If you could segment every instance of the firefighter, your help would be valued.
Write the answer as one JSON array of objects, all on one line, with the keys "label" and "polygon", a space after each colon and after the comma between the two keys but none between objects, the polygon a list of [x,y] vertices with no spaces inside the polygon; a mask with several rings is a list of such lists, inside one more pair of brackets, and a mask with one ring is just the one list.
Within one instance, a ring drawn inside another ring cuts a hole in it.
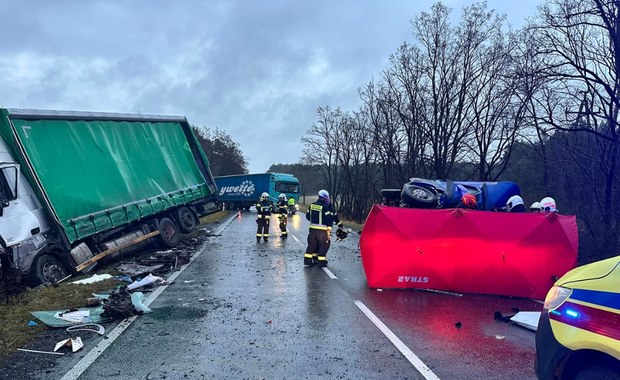
[{"label": "firefighter", "polygon": [[281,237],[286,239],[288,235],[287,231],[288,205],[287,199],[285,194],[280,194],[276,206],[279,221],[279,225],[281,232]]},{"label": "firefighter", "polygon": [[288,209],[290,214],[294,215],[296,211],[295,206],[295,198],[292,197],[288,199]]},{"label": "firefighter", "polygon": [[268,241],[270,218],[273,211],[273,204],[271,201],[267,192],[263,192],[259,200],[256,205],[257,215],[256,223],[258,227],[256,237],[258,243],[261,239],[261,236],[265,242]]},{"label": "firefighter", "polygon": [[306,214],[306,219],[310,221],[310,226],[307,240],[308,244],[304,258],[304,265],[311,266],[316,264],[320,267],[326,267],[328,262],[326,256],[331,240],[331,232],[333,224],[337,224],[338,229],[342,229],[342,223],[339,219],[331,204],[329,194],[326,190],[320,190],[318,194],[319,199],[310,205]]}]

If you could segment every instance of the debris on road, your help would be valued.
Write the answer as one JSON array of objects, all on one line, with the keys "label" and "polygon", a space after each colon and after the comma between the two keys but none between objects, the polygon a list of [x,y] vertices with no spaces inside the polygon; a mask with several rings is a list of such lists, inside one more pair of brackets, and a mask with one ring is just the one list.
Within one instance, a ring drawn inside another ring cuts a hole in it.
[{"label": "debris on road", "polygon": [[[102,315],[103,311],[103,307],[98,307],[94,308],[84,308],[67,310],[35,311],[29,313],[49,327],[66,327],[87,322],[94,323],[102,323],[111,321],[111,318],[107,318]],[[82,321],[79,321],[78,318],[73,318],[71,322],[68,318],[64,319],[60,318],[61,315],[72,316],[71,312],[76,312],[76,311],[88,313],[88,317],[84,317]]]},{"label": "debris on road", "polygon": [[127,287],[128,290],[133,290],[140,287],[152,285],[163,282],[165,280],[161,277],[150,274],[139,281],[135,281],[129,285]]},{"label": "debris on road", "polygon": [[70,284],[91,284],[97,282],[104,281],[104,280],[112,278],[113,276],[109,274],[105,274],[97,275],[99,274],[94,274],[94,275],[88,278],[76,281],[70,282]]},{"label": "debris on road", "polygon": [[72,351],[72,352],[76,352],[81,349],[84,345],[80,337],[76,337],[74,338],[70,338],[63,340],[59,342],[55,345],[54,352],[58,351],[61,348],[66,346],[67,347],[71,347]]},{"label": "debris on road", "polygon": [[19,348],[16,350],[24,352],[37,353],[45,354],[58,355],[64,355],[64,353],[54,352],[42,351],[38,350],[34,350],[28,349]]},{"label": "debris on road", "polygon": [[533,331],[537,330],[538,323],[541,313],[541,312],[530,311],[526,312],[525,311],[521,311],[516,313],[516,315],[511,318],[510,317],[510,321],[518,325]]},{"label": "debris on road", "polygon": [[102,336],[105,334],[105,329],[102,325],[98,324],[90,323],[88,324],[83,324],[79,325],[71,326],[66,329],[67,332],[82,331],[86,331],[93,332],[97,333]]},{"label": "debris on road", "polygon": [[156,273],[164,268],[164,264],[150,265],[142,265],[134,263],[125,263],[127,264],[122,264],[117,267],[118,270],[123,273],[130,277],[136,277],[151,273]]}]

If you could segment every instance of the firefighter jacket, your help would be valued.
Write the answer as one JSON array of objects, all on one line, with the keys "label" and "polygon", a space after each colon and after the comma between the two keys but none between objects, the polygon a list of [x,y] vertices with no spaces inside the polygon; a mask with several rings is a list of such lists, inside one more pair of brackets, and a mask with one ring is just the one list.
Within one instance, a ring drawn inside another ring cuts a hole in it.
[{"label": "firefighter jacket", "polygon": [[257,215],[258,213],[257,218],[260,219],[269,219],[271,214],[274,210],[273,203],[269,200],[259,200],[256,205]]},{"label": "firefighter jacket", "polygon": [[276,203],[277,213],[282,214],[287,214],[288,210],[287,201],[281,199]]},{"label": "firefighter jacket", "polygon": [[306,214],[306,219],[310,221],[310,228],[324,230],[331,229],[332,225],[336,224],[340,227],[342,226],[342,222],[340,221],[336,212],[332,208],[331,204],[326,203],[321,199],[320,199],[310,205]]}]

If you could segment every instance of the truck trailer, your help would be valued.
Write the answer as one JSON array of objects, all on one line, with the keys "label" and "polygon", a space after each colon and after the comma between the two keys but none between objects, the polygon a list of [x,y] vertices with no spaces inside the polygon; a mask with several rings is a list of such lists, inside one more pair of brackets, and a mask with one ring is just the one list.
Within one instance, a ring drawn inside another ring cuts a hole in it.
[{"label": "truck trailer", "polygon": [[256,174],[252,174],[221,176],[215,177],[215,181],[219,190],[217,197],[219,202],[228,209],[248,210],[250,207],[255,205],[263,192],[267,192],[274,203],[277,202],[279,194],[285,194],[287,198],[294,198],[296,203],[299,201],[300,187],[298,179],[291,174],[281,173],[260,173]]},{"label": "truck trailer", "polygon": [[180,233],[187,233],[196,227],[200,216],[215,203],[216,185],[209,168],[209,163],[185,117],[171,116],[18,109],[0,109],[0,255],[1,273],[11,270],[27,277],[33,283],[56,282],[68,275],[91,270],[100,258],[118,257],[153,241],[168,247],[176,245]]}]

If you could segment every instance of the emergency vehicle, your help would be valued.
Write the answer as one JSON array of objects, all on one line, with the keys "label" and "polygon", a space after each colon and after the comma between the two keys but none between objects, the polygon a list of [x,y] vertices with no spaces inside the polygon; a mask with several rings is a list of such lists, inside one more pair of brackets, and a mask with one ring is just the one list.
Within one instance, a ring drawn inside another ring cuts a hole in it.
[{"label": "emergency vehicle", "polygon": [[536,373],[540,379],[572,379],[576,380],[595,379],[620,379],[620,255],[572,269],[558,280],[547,295],[536,333]]}]

